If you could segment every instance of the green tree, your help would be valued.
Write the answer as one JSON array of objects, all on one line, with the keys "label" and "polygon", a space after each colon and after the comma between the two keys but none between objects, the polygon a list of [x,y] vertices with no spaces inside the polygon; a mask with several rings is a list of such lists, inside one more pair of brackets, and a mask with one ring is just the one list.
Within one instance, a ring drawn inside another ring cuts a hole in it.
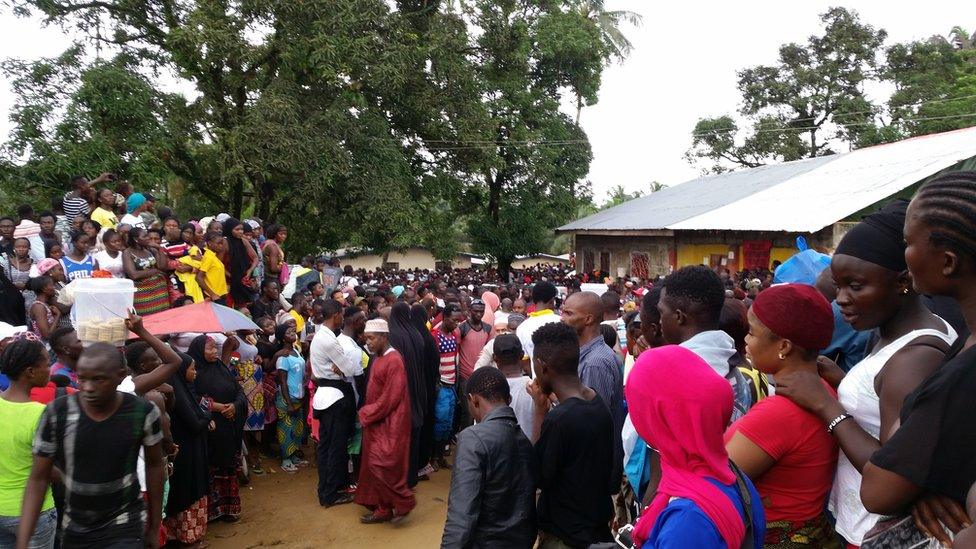
[{"label": "green tree", "polygon": [[[445,258],[453,253],[442,241],[459,222],[467,225],[474,245],[506,265],[515,255],[541,250],[546,232],[567,218],[579,200],[577,184],[587,172],[591,154],[584,132],[558,109],[561,95],[572,92],[595,103],[602,69],[610,53],[595,23],[581,15],[577,1],[525,0],[439,2],[435,0],[398,0],[394,6],[383,0],[253,0],[239,4],[204,0],[118,0],[111,2],[75,2],[71,0],[13,0],[16,13],[42,15],[48,23],[78,27],[85,42],[119,54],[111,60],[88,63],[80,48],[54,60],[8,62],[5,67],[16,86],[15,136],[6,148],[4,169],[16,172],[17,189],[65,187],[68,174],[111,170],[131,179],[141,189],[172,192],[182,214],[222,211],[286,223],[292,228],[290,246],[301,252],[352,245],[383,251],[421,243]],[[174,74],[195,91],[191,98],[161,92],[157,84],[159,74]],[[113,77],[126,85],[112,90]]]},{"label": "green tree", "polygon": [[820,17],[825,29],[822,35],[809,37],[806,44],[789,43],[780,47],[778,63],[748,68],[739,72],[738,88],[743,99],[739,113],[749,130],[743,131],[733,117],[728,115],[701,119],[693,130],[693,145],[685,155],[692,163],[707,162],[711,171],[723,171],[736,166],[754,167],[773,161],[786,161],[832,154],[831,142],[837,140],[855,143],[868,127],[878,110],[863,93],[864,84],[874,78],[879,62],[876,53],[885,40],[886,32],[861,21],[856,13],[843,8],[831,8]]},{"label": "green tree", "polygon": [[[635,27],[640,27],[643,19],[639,13],[623,10],[606,10],[604,0],[583,0],[578,7],[579,12],[587,19],[596,24],[610,59],[614,59],[621,62],[630,56],[633,50],[633,45],[621,29],[625,24]],[[576,113],[575,122],[579,123],[581,112],[584,102],[581,93],[576,93]]]},{"label": "green tree", "polygon": [[976,47],[968,33],[960,27],[955,27],[947,37],[935,36],[927,40],[894,45],[888,48],[885,75],[896,87],[888,102],[888,119],[867,144],[969,127],[976,122]]},{"label": "green tree", "polygon": [[492,125],[490,146],[480,150],[480,158],[472,158],[472,173],[480,173],[480,184],[469,189],[466,195],[468,208],[473,211],[469,231],[475,251],[488,254],[497,261],[501,270],[505,273],[516,256],[544,249],[554,227],[570,219],[579,202],[578,185],[588,171],[591,152],[582,129],[558,109],[560,96],[573,89],[594,102],[606,53],[597,26],[575,10],[565,10],[560,3],[547,1],[475,0],[466,4],[474,25],[483,31],[475,40],[474,75],[485,90],[479,105],[487,111]]}]

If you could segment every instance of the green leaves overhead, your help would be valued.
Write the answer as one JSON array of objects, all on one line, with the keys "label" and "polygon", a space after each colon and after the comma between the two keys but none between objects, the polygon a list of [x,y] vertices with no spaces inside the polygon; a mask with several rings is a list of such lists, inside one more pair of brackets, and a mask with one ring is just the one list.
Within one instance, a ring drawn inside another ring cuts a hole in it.
[{"label": "green leaves overhead", "polygon": [[[861,21],[855,12],[833,7],[822,16],[824,34],[810,37],[804,45],[792,43],[781,46],[776,65],[751,67],[739,72],[738,86],[742,99],[738,118],[728,115],[701,118],[692,132],[692,146],[685,156],[691,163],[702,164],[706,172],[720,172],[739,167],[754,167],[769,163],[819,156],[920,135],[972,126],[976,121],[976,46],[967,32],[956,26],[947,38],[936,36],[927,40],[882,47],[887,33]],[[895,88],[886,104],[873,103],[865,93],[867,86],[880,84]]]},{"label": "green leaves overhead", "polygon": [[[226,211],[289,224],[291,245],[301,252],[351,245],[383,250],[420,244],[450,257],[463,239],[502,262],[542,248],[547,233],[571,215],[579,201],[577,185],[587,173],[591,155],[584,132],[558,108],[563,94],[595,103],[603,65],[618,52],[580,2],[547,0],[400,0],[394,8],[385,0],[128,0],[84,3],[61,0],[16,0],[15,10],[43,15],[50,22],[80,29],[81,44],[60,58],[33,62],[8,61],[5,67],[19,99],[14,111],[15,132],[6,149],[7,166],[23,186],[62,192],[71,173],[119,172],[141,189],[154,191],[185,215]],[[162,91],[174,75],[183,95]],[[114,57],[91,61],[93,44]]]}]

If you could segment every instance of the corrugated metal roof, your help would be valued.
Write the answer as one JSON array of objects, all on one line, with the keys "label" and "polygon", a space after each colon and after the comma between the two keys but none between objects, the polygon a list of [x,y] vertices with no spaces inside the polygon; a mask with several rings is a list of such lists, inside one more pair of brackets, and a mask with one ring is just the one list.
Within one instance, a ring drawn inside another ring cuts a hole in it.
[{"label": "corrugated metal roof", "polygon": [[815,232],[976,154],[976,127],[921,137],[836,155],[766,166],[697,179],[639,198],[560,227],[560,231],[643,230],[725,230]]}]

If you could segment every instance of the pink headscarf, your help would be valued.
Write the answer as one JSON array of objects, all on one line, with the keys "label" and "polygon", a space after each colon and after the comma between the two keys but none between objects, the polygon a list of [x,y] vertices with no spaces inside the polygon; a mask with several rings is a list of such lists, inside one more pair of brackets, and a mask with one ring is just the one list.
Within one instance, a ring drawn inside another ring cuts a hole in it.
[{"label": "pink headscarf", "polygon": [[490,326],[494,326],[494,312],[500,307],[500,299],[495,293],[488,291],[483,293],[481,298],[486,304],[485,312],[483,316],[482,321],[486,323]]},{"label": "pink headscarf", "polygon": [[723,434],[732,414],[733,396],[730,385],[694,352],[679,346],[670,345],[648,350],[641,354],[633,368],[625,388],[631,419],[639,435],[661,454],[662,477],[655,498],[642,514],[634,531],[635,545],[640,546],[649,538],[658,517],[673,497],[690,499],[708,516],[730,548],[739,548],[746,531],[742,518],[734,503],[718,488],[704,479],[711,478],[727,485],[736,482],[723,441]]},{"label": "pink headscarf", "polygon": [[51,258],[44,258],[37,263],[37,270],[41,275],[45,275],[49,271],[55,266],[60,263],[56,260]]}]

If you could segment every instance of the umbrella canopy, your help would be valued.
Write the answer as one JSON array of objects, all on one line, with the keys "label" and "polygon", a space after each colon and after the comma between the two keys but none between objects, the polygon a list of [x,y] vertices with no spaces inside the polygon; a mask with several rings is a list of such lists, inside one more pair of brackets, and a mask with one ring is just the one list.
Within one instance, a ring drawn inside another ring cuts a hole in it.
[{"label": "umbrella canopy", "polygon": [[242,313],[231,308],[209,302],[204,302],[171,309],[146,316],[143,322],[146,329],[153,335],[187,332],[203,333],[214,332],[221,333],[242,330],[258,330],[258,326]]}]

